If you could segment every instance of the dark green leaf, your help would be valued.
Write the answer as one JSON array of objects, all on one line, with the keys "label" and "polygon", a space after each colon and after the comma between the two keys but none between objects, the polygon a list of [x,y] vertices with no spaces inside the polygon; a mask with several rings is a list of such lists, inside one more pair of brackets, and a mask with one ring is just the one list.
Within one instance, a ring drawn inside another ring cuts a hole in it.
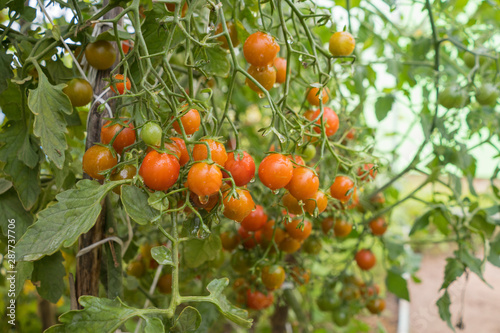
[{"label": "dark green leaf", "polygon": [[451,303],[449,296],[448,291],[446,290],[442,297],[437,300],[436,304],[438,308],[440,317],[442,320],[447,322],[448,327],[454,331],[456,331],[455,330],[451,322],[451,314],[449,308],[449,307]]},{"label": "dark green leaf", "polygon": [[456,257],[474,273],[484,282],[487,283],[484,278],[483,275],[483,268],[482,261],[464,248],[462,248],[459,250],[454,252]]},{"label": "dark green leaf", "polygon": [[8,88],[10,79],[14,76],[13,73],[11,65],[13,58],[12,54],[7,54],[3,48],[1,49],[0,50],[0,94],[6,90]]},{"label": "dark green leaf", "polygon": [[205,239],[201,240],[197,239],[193,239],[186,242],[186,246],[184,247],[186,263],[188,267],[194,268],[199,266],[206,262],[215,259],[219,251],[221,251],[222,247],[220,239],[217,235],[210,234],[210,236]]},{"label": "dark green leaf", "polygon": [[492,264],[498,267],[500,267],[500,234],[498,235],[497,235],[496,239],[491,242],[490,243],[490,252],[487,259]]},{"label": "dark green leaf", "polygon": [[429,211],[425,213],[416,220],[411,229],[409,234],[410,236],[417,232],[418,231],[426,228],[429,224],[429,219],[432,213],[432,210]]},{"label": "dark green leaf", "polygon": [[230,69],[230,63],[228,59],[227,53],[220,47],[214,48],[206,48],[206,54],[207,56],[206,63],[202,65],[202,68],[207,74],[217,76],[224,77],[228,77]]},{"label": "dark green leaf", "polygon": [[121,189],[121,200],[124,206],[126,212],[133,220],[139,224],[144,225],[150,223],[158,218],[160,212],[149,206],[148,201],[149,196],[145,191],[135,186],[131,185],[124,185]]},{"label": "dark green leaf", "polygon": [[444,278],[444,280],[441,286],[441,289],[445,289],[449,287],[449,285],[453,282],[464,273],[465,269],[465,267],[461,262],[454,258],[448,258],[446,259],[447,263],[445,267]]},{"label": "dark green leaf", "polygon": [[51,256],[46,256],[40,260],[34,262],[34,266],[31,281],[37,285],[37,293],[43,298],[53,303],[57,303],[64,291],[65,287],[63,279],[66,274],[64,266],[62,263],[64,259],[59,251]]},{"label": "dark green leaf", "polygon": [[16,240],[20,239],[22,235],[26,232],[27,228],[33,223],[33,216],[29,212],[25,210],[20,201],[17,194],[14,189],[11,189],[6,192],[0,195],[0,224],[1,230],[3,235],[7,236],[8,225],[10,220],[15,220],[15,233],[14,235]]},{"label": "dark green leaf", "polygon": [[4,193],[9,190],[12,186],[12,182],[4,178],[0,178],[0,195]]},{"label": "dark green leaf", "polygon": [[181,333],[189,332],[193,332],[198,329],[201,323],[201,316],[197,309],[193,307],[189,306],[184,308],[176,320],[175,323],[171,329],[171,332],[183,332]]},{"label": "dark green leaf", "polygon": [[390,95],[383,96],[378,98],[375,104],[375,110],[376,116],[378,121],[382,121],[387,115],[388,113],[392,108],[395,99],[393,95],[389,94]]},{"label": "dark green leaf", "polygon": [[406,300],[409,301],[409,293],[407,287],[407,280],[403,278],[400,274],[399,274],[394,270],[392,269],[387,272],[386,283],[388,290],[394,294],[398,297]]},{"label": "dark green leaf", "polygon": [[15,280],[16,288],[15,297],[17,298],[23,290],[24,285],[26,280],[31,279],[33,268],[33,263],[31,262],[17,262],[16,265],[16,269]]}]

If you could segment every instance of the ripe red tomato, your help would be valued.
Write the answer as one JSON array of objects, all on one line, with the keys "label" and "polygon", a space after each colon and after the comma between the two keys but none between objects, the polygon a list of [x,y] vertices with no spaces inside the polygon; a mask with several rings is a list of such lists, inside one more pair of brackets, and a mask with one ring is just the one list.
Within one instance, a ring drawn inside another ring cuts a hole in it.
[{"label": "ripe red tomato", "polygon": [[375,264],[376,262],[376,258],[372,252],[368,249],[363,249],[361,250],[360,250],[356,253],[355,258],[357,265],[363,270],[368,270],[372,268]]},{"label": "ripe red tomato", "polygon": [[[336,113],[329,107],[325,107],[323,110],[323,118],[325,126],[325,132],[328,137],[334,135],[337,131],[339,127],[339,119]],[[320,133],[322,132],[321,126],[322,122],[321,116],[316,122],[320,127],[314,127],[315,132]],[[319,109],[312,114],[311,119],[315,119],[320,116],[321,110]]]},{"label": "ripe red tomato", "polygon": [[321,223],[321,227],[324,234],[328,234],[330,230],[334,227],[335,222],[333,218],[329,217],[325,218],[324,218]]},{"label": "ripe red tomato", "polygon": [[315,106],[319,106],[320,104],[320,96],[322,101],[323,105],[327,103],[329,99],[329,96],[328,96],[330,92],[328,88],[326,87],[322,89],[320,94],[320,88],[314,87],[312,87],[308,90],[307,95],[307,100],[311,105]]},{"label": "ripe red tomato", "polygon": [[62,90],[69,98],[71,102],[72,106],[77,107],[85,106],[91,102],[93,97],[93,91],[92,87],[89,82],[84,79],[78,78],[74,78],[68,82],[66,87]]},{"label": "ripe red tomato", "polygon": [[287,234],[282,241],[278,244],[278,248],[282,251],[289,254],[293,253],[299,250],[301,246],[301,242],[298,240],[292,237]]},{"label": "ripe red tomato", "polygon": [[286,80],[286,71],[287,63],[286,59],[278,57],[274,59],[274,68],[275,66],[277,72],[276,75],[276,83],[284,83]]},{"label": "ripe red tomato", "polygon": [[261,229],[266,223],[268,218],[262,206],[261,205],[257,205],[254,210],[249,213],[241,222],[241,226],[243,226],[246,230],[251,231],[256,231]]},{"label": "ripe red tomato", "polygon": [[[227,160],[224,165],[225,169],[230,172],[235,182],[236,186],[243,186],[247,184],[254,178],[255,174],[255,164],[253,159],[246,151],[241,155],[237,153],[232,152],[228,154]],[[225,178],[229,177],[228,173],[223,172]]]},{"label": "ripe red tomato", "polygon": [[266,266],[262,269],[261,276],[262,282],[268,290],[275,290],[281,287],[281,286],[285,280],[285,275],[286,277],[285,271],[282,266],[274,265],[272,266]]},{"label": "ripe red tomato", "polygon": [[341,219],[337,219],[335,222],[333,229],[334,229],[334,233],[336,237],[346,237],[351,233],[353,225],[346,221]]},{"label": "ripe red tomato", "polygon": [[274,301],[274,297],[270,292],[266,295],[256,290],[256,291],[252,292],[249,288],[246,293],[247,298],[247,302],[246,303],[248,308],[255,310],[259,310],[267,308],[272,305]]},{"label": "ripe red tomato", "polygon": [[352,195],[355,190],[354,183],[351,179],[345,176],[337,176],[334,182],[330,188],[330,193],[332,197],[344,203],[350,199]]},{"label": "ripe red tomato", "polygon": [[100,40],[93,43],[88,44],[85,50],[85,56],[89,64],[93,67],[99,70],[105,70],[110,68],[115,62],[117,53],[115,49],[111,43],[104,40]]},{"label": "ripe red tomato", "polygon": [[125,148],[133,144],[136,140],[136,136],[133,124],[127,120],[123,122],[126,124],[128,123],[128,127],[124,127],[117,123],[111,125],[111,121],[107,121],[101,129],[101,142],[105,144],[109,144],[116,135],[116,137],[113,143],[113,147],[118,154],[121,154],[124,149]]},{"label": "ripe red tomato", "polygon": [[301,222],[301,220],[299,219],[295,219],[285,225],[285,228],[289,235],[293,238],[299,241],[303,241],[310,236],[312,229],[312,225],[310,221],[304,220],[304,224],[302,228],[298,228],[298,226]]},{"label": "ripe red tomato", "polygon": [[249,191],[245,189],[236,188],[237,197],[230,197],[230,190],[223,192],[223,201],[224,209],[223,213],[226,218],[240,222],[255,208],[255,204]]},{"label": "ripe red tomato", "polygon": [[[204,209],[209,212],[219,203],[219,195],[220,194],[216,193],[208,197],[200,197],[195,194],[196,193],[190,192],[190,199],[194,206],[200,208],[200,209]],[[187,207],[189,211],[191,211],[191,209]]]},{"label": "ripe red tomato", "polygon": [[172,275],[170,274],[166,274],[162,276],[161,276],[158,281],[157,286],[161,294],[170,294],[172,291]]},{"label": "ripe red tomato", "polygon": [[355,138],[356,130],[353,128],[352,128],[347,132],[346,137],[347,139],[351,140]]},{"label": "ripe red tomato", "polygon": [[[201,123],[200,115],[198,110],[194,109],[190,109],[189,111],[180,117],[180,122],[185,131],[186,135],[191,135],[198,131]],[[177,133],[182,134],[182,130],[178,118],[173,124],[174,129]]]},{"label": "ripe red tomato", "polygon": [[375,178],[377,174],[377,170],[374,166],[373,164],[364,164],[362,168],[360,167],[358,170],[358,176],[364,181],[368,179],[369,180],[375,179]]},{"label": "ripe red tomato", "polygon": [[383,235],[386,231],[388,227],[388,226],[384,218],[383,217],[379,217],[369,222],[369,226],[371,230],[374,235]]},{"label": "ripe red tomato", "polygon": [[83,171],[93,178],[101,180],[105,178],[105,176],[100,174],[100,173],[113,167],[117,165],[118,160],[107,147],[104,147],[99,145],[95,145],[91,147],[84,153],[82,163]]},{"label": "ripe red tomato", "polygon": [[243,46],[243,50],[244,56],[247,62],[254,66],[261,67],[267,66],[272,64],[278,53],[280,49],[279,45],[271,35],[259,31],[254,33],[247,38]]},{"label": "ripe red tomato", "polygon": [[139,172],[144,181],[145,185],[154,190],[161,191],[166,191],[175,184],[179,177],[180,167],[178,160],[175,156],[167,153],[159,153],[153,150],[146,155],[140,167]]},{"label": "ripe red tomato", "polygon": [[124,54],[126,55],[133,47],[134,43],[132,40],[126,40],[121,42],[121,46]]},{"label": "ripe red tomato", "polygon": [[281,154],[271,154],[264,158],[259,166],[258,172],[260,180],[264,185],[272,190],[276,190],[285,187],[289,183],[293,176],[293,164],[288,158]]},{"label": "ripe red tomato", "polygon": [[297,155],[287,155],[287,157],[292,163],[294,168],[296,168],[298,166],[305,166],[305,162],[304,160],[301,156]]},{"label": "ripe red tomato", "polygon": [[344,31],[340,32],[335,32],[331,37],[329,41],[329,50],[333,56],[349,56],[354,51],[355,45],[355,41],[353,36],[349,32]]},{"label": "ripe red tomato", "polygon": [[275,233],[274,230],[275,221],[271,220],[267,222],[266,223],[262,229],[262,235],[264,240],[269,244],[273,238],[273,231],[274,233],[274,240],[276,244],[280,244],[281,242],[287,235],[284,230],[278,227],[277,227]]},{"label": "ripe red tomato", "polygon": [[[210,139],[203,139],[202,142],[206,142],[210,148],[211,158],[214,162],[221,166],[224,166],[228,158],[225,148],[223,144],[217,141]],[[194,161],[200,161],[208,159],[207,145],[203,143],[195,145],[192,153]]]},{"label": "ripe red tomato", "polygon": [[[131,165],[125,165],[120,168],[114,173],[110,176],[110,180],[113,181],[117,181],[122,180],[131,179],[137,174],[137,170],[135,166]],[[113,191],[119,195],[121,194],[121,189],[122,185],[119,186],[114,188]]]},{"label": "ripe red tomato", "polygon": [[240,226],[239,230],[238,228],[238,233],[242,241],[245,248],[249,249],[254,248],[257,244],[261,242],[262,232],[263,231],[259,230],[255,232],[251,232]]},{"label": "ripe red tomato", "polygon": [[[234,22],[226,21],[226,24],[228,32],[230,36],[231,44],[232,42],[233,47],[237,47],[240,44],[236,27],[233,23]],[[227,50],[229,49],[229,44],[227,39],[226,36],[221,36],[216,39],[221,43],[221,47]],[[223,31],[222,25],[223,24],[219,23],[216,29],[215,34],[221,34]]]},{"label": "ripe red tomato", "polygon": [[[116,74],[113,78],[113,81],[110,87],[113,92],[116,93],[118,92],[121,95],[123,95],[125,91],[125,87],[128,92],[131,88],[131,82],[129,78],[127,77],[125,81],[124,76],[125,75],[120,74]],[[116,91],[115,89],[116,86]]]},{"label": "ripe red tomato", "polygon": [[319,179],[317,175],[310,169],[305,167],[296,167],[293,171],[293,175],[291,180],[285,187],[290,193],[294,197],[298,200],[304,200],[312,198],[318,191],[319,185]]},{"label": "ripe red tomato", "polygon": [[[277,73],[275,67],[271,66],[260,67],[250,66],[247,71],[248,73],[268,91],[273,87],[276,81],[276,77]],[[263,91],[253,82],[248,78],[246,78],[246,84],[254,91],[259,93]]]},{"label": "ripe red tomato", "polygon": [[384,310],[386,305],[384,299],[377,298],[375,299],[369,300],[366,306],[370,313],[375,314],[379,314]]},{"label": "ripe red tomato", "polygon": [[175,144],[178,146],[180,153],[179,162],[181,166],[183,166],[189,162],[189,155],[185,142],[182,138],[173,137],[169,138],[176,143]]},{"label": "ripe red tomato", "polygon": [[202,162],[192,165],[189,171],[187,179],[187,184],[190,191],[201,197],[212,196],[210,195],[214,194],[219,191],[219,190],[222,185],[222,174],[219,168],[214,164],[209,164]]},{"label": "ripe red tomato", "polygon": [[291,195],[290,193],[286,193],[282,198],[282,203],[287,209],[290,214],[298,215],[302,215],[302,210],[301,206],[296,198]]},{"label": "ripe red tomato", "polygon": [[[167,9],[169,12],[173,12],[175,11],[176,3],[165,3],[165,5]],[[186,14],[188,8],[188,4],[187,1],[186,1],[183,6],[181,12],[181,17],[184,17]]]},{"label": "ripe red tomato", "polygon": [[221,239],[222,247],[227,251],[233,251],[239,244],[240,240],[238,234],[237,234],[233,232],[228,231],[221,233],[220,237]]},{"label": "ripe red tomato", "polygon": [[326,209],[328,202],[327,196],[326,196],[324,192],[320,191],[317,191],[313,197],[304,201],[304,210],[313,216],[316,208],[318,209],[317,213],[320,214]]}]

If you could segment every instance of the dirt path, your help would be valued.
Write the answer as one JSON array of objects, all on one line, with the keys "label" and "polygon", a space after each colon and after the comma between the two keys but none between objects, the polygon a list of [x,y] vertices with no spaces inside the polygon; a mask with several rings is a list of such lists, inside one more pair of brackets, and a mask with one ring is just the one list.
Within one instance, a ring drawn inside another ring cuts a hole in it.
[{"label": "dirt path", "polygon": [[[454,282],[450,288],[452,323],[456,325],[460,309],[460,299],[465,286],[465,304],[463,320],[465,327],[462,331],[457,329],[457,333],[500,333],[500,268],[487,264],[484,275],[485,279],[494,289],[490,288],[474,274],[470,274],[468,283],[464,276]],[[423,257],[421,268],[417,275],[423,281],[419,285],[412,282],[409,284],[411,301],[410,309],[411,313],[410,320],[411,333],[445,333],[451,331],[440,318],[435,303],[440,296],[438,292],[443,279],[446,255],[442,254],[435,255],[428,254]]]}]

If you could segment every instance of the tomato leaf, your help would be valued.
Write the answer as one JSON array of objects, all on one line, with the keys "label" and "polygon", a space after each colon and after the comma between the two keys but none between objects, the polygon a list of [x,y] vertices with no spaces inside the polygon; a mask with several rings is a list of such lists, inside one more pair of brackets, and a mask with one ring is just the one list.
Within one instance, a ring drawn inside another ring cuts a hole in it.
[{"label": "tomato leaf", "polygon": [[12,182],[4,178],[0,178],[0,195],[8,191],[12,186]]},{"label": "tomato leaf", "polygon": [[10,220],[15,220],[15,226],[14,230],[16,239],[18,239],[25,233],[27,228],[33,223],[33,216],[29,212],[25,210],[16,193],[14,189],[11,189],[0,195],[0,226],[3,235],[8,236],[8,225]]},{"label": "tomato leaf", "polygon": [[40,71],[38,87],[29,91],[28,100],[28,106],[35,116],[33,131],[35,135],[41,139],[41,145],[45,154],[52,160],[59,169],[64,165],[65,151],[68,147],[65,136],[66,130],[66,122],[62,113],[70,114],[73,110],[71,103],[67,95],[63,93],[64,84],[54,86],[50,84],[44,73]]},{"label": "tomato leaf", "polygon": [[230,63],[228,59],[227,53],[220,48],[222,47],[215,47],[213,48],[206,48],[206,55],[207,57],[206,62],[201,67],[207,74],[217,76],[224,77],[224,78],[228,77],[230,69]]},{"label": "tomato leaf", "polygon": [[62,262],[64,260],[60,252],[58,252],[50,256],[46,256],[40,260],[34,262],[33,270],[31,280],[37,287],[38,294],[43,298],[53,303],[57,303],[64,291],[65,287],[63,279],[66,274],[65,268]]},{"label": "tomato leaf", "polygon": [[496,236],[495,240],[491,241],[490,244],[490,252],[487,259],[492,264],[498,267],[500,267],[500,234]]},{"label": "tomato leaf", "polygon": [[461,262],[454,258],[448,258],[446,259],[447,263],[445,267],[444,280],[441,289],[445,289],[449,287],[449,285],[453,282],[464,273],[465,269],[465,267]]},{"label": "tomato leaf", "polygon": [[0,49],[0,94],[8,88],[10,79],[14,76],[11,65],[13,58],[12,54],[7,54],[5,50],[4,49]]},{"label": "tomato leaf", "polygon": [[87,232],[95,223],[102,209],[101,202],[107,193],[121,182],[112,182],[101,185],[96,181],[86,180],[82,180],[77,183],[76,188],[59,193],[56,197],[58,202],[41,211],[38,215],[38,220],[31,226],[28,229],[18,242],[16,246],[16,252],[17,260],[32,261],[54,253],[62,246],[67,247],[73,245],[81,234]]},{"label": "tomato leaf", "polygon": [[25,209],[30,209],[36,201],[40,192],[39,167],[31,168],[21,161],[18,157],[18,152],[22,150],[25,138],[27,134],[27,129],[22,122],[8,122],[3,128],[3,130],[0,134],[0,142],[4,144],[0,148],[0,161],[6,163],[3,170],[12,180],[14,186]]},{"label": "tomato leaf", "polygon": [[135,186],[129,185],[124,185],[121,189],[121,200],[124,206],[126,213],[136,222],[141,225],[145,225],[156,219],[159,215],[159,211],[153,208],[148,205],[148,200],[149,196],[145,191]]},{"label": "tomato leaf", "polygon": [[252,326],[253,319],[248,319],[248,312],[245,310],[236,307],[229,302],[224,294],[222,294],[223,289],[229,284],[229,279],[225,278],[212,280],[207,286],[207,290],[210,292],[209,301],[217,306],[218,310],[227,318],[237,324],[244,327],[249,328]]},{"label": "tomato leaf", "polygon": [[410,231],[409,236],[411,236],[418,231],[426,228],[429,224],[429,219],[433,211],[431,210],[429,211],[428,211],[418,218],[416,219],[414,224],[413,225],[411,230]]},{"label": "tomato leaf", "polygon": [[186,242],[184,249],[186,261],[187,266],[191,268],[197,267],[208,261],[214,260],[219,252],[222,248],[221,241],[219,237],[210,233],[210,236],[205,239],[201,240],[197,239],[192,239]]},{"label": "tomato leaf", "polygon": [[385,96],[383,96],[378,98],[375,104],[375,109],[376,117],[378,121],[382,121],[387,115],[388,113],[392,108],[395,98],[393,95],[389,94]]},{"label": "tomato leaf", "polygon": [[456,331],[455,330],[451,322],[451,314],[449,308],[449,307],[451,303],[449,295],[447,290],[446,290],[442,297],[437,300],[436,304],[438,308],[440,317],[442,320],[447,322],[448,327],[454,331]]},{"label": "tomato leaf", "polygon": [[45,333],[74,332],[113,332],[128,320],[134,317],[141,317],[146,323],[145,332],[165,332],[164,326],[158,316],[150,313],[152,309],[139,309],[127,306],[118,298],[113,300],[89,296],[80,296],[79,303],[85,308],[82,310],[75,310],[64,313],[59,319],[62,324],[50,327]]},{"label": "tomato leaf", "polygon": [[409,301],[409,294],[407,286],[407,280],[402,277],[399,273],[397,273],[395,269],[391,269],[387,271],[386,284],[389,291],[396,295],[398,297]]},{"label": "tomato leaf", "polygon": [[174,266],[174,263],[173,263],[171,250],[164,246],[158,246],[151,249],[151,254],[153,259],[159,263],[159,264],[164,265]]},{"label": "tomato leaf", "polygon": [[199,312],[195,307],[188,306],[182,310],[175,322],[170,331],[173,332],[192,332],[198,329],[201,323],[202,318]]},{"label": "tomato leaf", "polygon": [[15,272],[16,270],[15,281],[16,289],[15,293],[15,297],[17,298],[23,290],[24,284],[27,279],[31,279],[33,269],[33,265],[34,266],[32,262],[17,262]]},{"label": "tomato leaf", "polygon": [[485,283],[489,286],[491,287],[486,281],[483,276],[483,271],[484,269],[482,261],[467,250],[463,248],[461,248],[461,249],[454,252],[455,256],[474,273]]}]

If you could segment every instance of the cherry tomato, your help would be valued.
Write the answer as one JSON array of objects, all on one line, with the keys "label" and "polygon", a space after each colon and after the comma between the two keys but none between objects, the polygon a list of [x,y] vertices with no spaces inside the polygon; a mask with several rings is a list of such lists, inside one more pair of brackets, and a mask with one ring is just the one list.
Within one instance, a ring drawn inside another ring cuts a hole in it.
[{"label": "cherry tomato", "polygon": [[320,191],[317,191],[313,197],[304,201],[304,210],[309,213],[309,214],[314,215],[316,208],[318,209],[317,212],[318,215],[322,213],[326,208],[328,203],[328,201],[327,197],[324,192]]},{"label": "cherry tomato", "polygon": [[[329,107],[325,107],[323,110],[323,117],[325,128],[325,133],[328,137],[334,135],[337,131],[339,127],[339,119],[336,113]],[[320,133],[322,132],[322,120],[320,116],[321,110],[319,109],[314,112],[311,120],[320,117],[316,122],[320,127],[314,127],[315,132]]]},{"label": "cherry tomato", "polygon": [[454,84],[447,87],[442,91],[440,93],[438,99],[438,103],[444,107],[448,109],[455,108],[461,108],[467,105],[469,101],[469,97],[467,93],[459,86]]},{"label": "cherry tomato", "polygon": [[312,144],[308,144],[303,151],[304,160],[307,162],[311,161],[315,156],[316,154],[316,149]]},{"label": "cherry tomato", "polygon": [[[255,164],[253,158],[245,151],[242,155],[232,152],[228,154],[227,160],[224,165],[224,168],[230,172],[237,187],[238,186],[243,186],[247,184],[254,178],[255,174]],[[225,178],[229,177],[228,173],[223,172]]]},{"label": "cherry tomato", "polygon": [[350,319],[350,318],[349,314],[347,310],[348,309],[340,308],[332,313],[333,320],[336,325],[340,327],[344,327],[345,326],[349,323]]},{"label": "cherry tomato", "polygon": [[272,266],[265,266],[262,270],[261,277],[263,285],[269,290],[275,290],[281,287],[281,286],[285,280],[285,275],[286,277],[285,271],[282,266],[274,265]]},{"label": "cherry tomato", "polygon": [[487,83],[479,87],[476,91],[475,97],[477,102],[481,105],[486,106],[491,106],[495,105],[497,100],[499,96],[499,92],[498,87],[491,83]]},{"label": "cherry tomato", "polygon": [[[233,47],[237,47],[238,46],[240,42],[239,43],[238,35],[236,27],[232,22],[226,20],[226,24],[227,28]],[[227,39],[225,35],[218,37],[217,40],[221,43],[221,47],[227,50],[229,49],[229,44]],[[223,24],[219,23],[216,29],[215,34],[221,34],[223,31],[222,25]]]},{"label": "cherry tomato", "polygon": [[127,267],[127,275],[133,276],[137,278],[139,278],[143,276],[146,270],[142,261],[137,261],[137,260],[129,263]]},{"label": "cherry tomato", "polygon": [[355,41],[353,36],[349,32],[343,31],[341,32],[336,32],[330,37],[329,44],[329,50],[333,56],[347,56],[351,55],[354,50],[355,46]]},{"label": "cherry tomato", "polygon": [[276,190],[285,187],[289,183],[293,176],[293,165],[288,158],[283,155],[279,154],[271,154],[264,158],[259,166],[258,172],[260,180],[264,185],[272,190]]},{"label": "cherry tomato", "polygon": [[309,237],[311,233],[312,229],[312,223],[306,220],[303,221],[303,225],[301,228],[297,228],[301,222],[301,220],[299,219],[295,219],[285,225],[285,228],[289,235],[295,239],[302,241]]},{"label": "cherry tomato", "polygon": [[[176,3],[165,3],[165,5],[167,9],[169,12],[173,12],[175,11]],[[188,4],[187,1],[186,1],[183,6],[181,12],[181,17],[184,17],[186,14],[188,8]]]},{"label": "cherry tomato", "polygon": [[[273,66],[269,66],[261,67],[250,66],[247,71],[253,78],[263,86],[263,88],[269,91],[273,87],[276,80],[276,70]],[[253,82],[248,78],[246,78],[246,84],[254,91],[259,93],[263,91]]]},{"label": "cherry tomato", "polygon": [[254,66],[261,67],[267,66],[272,64],[278,53],[280,49],[279,45],[271,35],[264,33],[259,31],[254,33],[247,38],[243,46],[243,53],[245,58],[247,62]]},{"label": "cherry tomato", "polygon": [[[129,78],[127,77],[125,81],[124,76],[124,75],[120,74],[116,74],[113,78],[113,81],[110,87],[113,92],[116,93],[118,92],[121,95],[123,95],[125,91],[129,91],[131,88],[131,83]],[[115,89],[116,86],[116,91]]]},{"label": "cherry tomato", "polygon": [[104,40],[100,40],[93,43],[88,44],[85,50],[85,56],[89,64],[93,67],[99,70],[105,70],[110,68],[114,63],[116,59],[116,50],[110,42]]},{"label": "cherry tomato", "polygon": [[286,193],[282,198],[282,203],[287,209],[290,214],[298,215],[302,215],[302,210],[301,206],[296,198],[291,195],[290,193]]},{"label": "cherry tomato", "polygon": [[351,179],[345,176],[337,176],[334,182],[330,188],[330,193],[332,197],[344,203],[350,199],[352,195],[355,190],[354,183]]},{"label": "cherry tomato", "polygon": [[261,205],[257,205],[254,210],[249,213],[241,222],[241,226],[245,228],[246,230],[251,231],[256,231],[261,229],[266,223],[268,218],[262,206]]},{"label": "cherry tomato", "polygon": [[105,178],[105,176],[100,174],[100,173],[113,167],[117,165],[117,157],[113,156],[112,152],[106,147],[95,145],[91,147],[84,153],[82,163],[83,171],[91,177],[95,179],[101,180]]},{"label": "cherry tomato", "polygon": [[317,175],[310,169],[305,167],[296,167],[293,171],[293,175],[291,180],[285,187],[290,193],[294,197],[298,200],[304,200],[308,199],[313,198],[318,191],[319,185],[319,179]]},{"label": "cherry tomato", "polygon": [[159,191],[166,191],[175,184],[179,177],[180,167],[178,160],[175,156],[167,153],[159,153],[153,150],[146,155],[140,167],[139,172],[144,181],[144,184],[151,189]]},{"label": "cherry tomato", "polygon": [[77,107],[85,106],[91,102],[93,97],[93,91],[92,87],[89,82],[84,79],[74,78],[67,83],[67,86],[62,90],[69,98],[71,102],[72,106]]},{"label": "cherry tomato", "polygon": [[307,100],[311,105],[315,106],[319,106],[320,104],[320,96],[322,101],[323,105],[327,103],[329,99],[329,96],[328,96],[330,92],[328,88],[326,87],[322,89],[320,94],[320,89],[316,87],[312,87],[308,90],[307,95]]},{"label": "cherry tomato", "polygon": [[132,50],[134,43],[134,42],[130,40],[126,40],[121,42],[121,46],[124,54],[127,55],[131,48]]},{"label": "cherry tomato", "polygon": [[309,237],[309,238],[305,240],[302,247],[305,253],[309,254],[318,255],[322,248],[322,244],[320,239],[318,238]]},{"label": "cherry tomato", "polygon": [[255,204],[249,191],[245,189],[236,188],[237,197],[230,197],[230,191],[228,190],[223,193],[223,202],[224,208],[223,215],[229,219],[234,220],[240,222],[249,215],[251,211],[255,208]]},{"label": "cherry tomato", "polygon": [[289,254],[293,253],[299,250],[301,246],[301,245],[300,241],[292,237],[287,234],[282,241],[278,244],[278,248],[282,251]]},{"label": "cherry tomato", "polygon": [[159,289],[160,293],[165,294],[170,294],[172,291],[172,275],[170,274],[165,274],[160,277],[157,284],[157,288]]},{"label": "cherry tomato", "polygon": [[324,218],[321,223],[321,227],[324,234],[328,234],[330,230],[332,230],[334,226],[335,222],[333,218],[329,217],[325,218]]},{"label": "cherry tomato", "polygon": [[346,237],[351,233],[352,229],[352,224],[344,220],[338,219],[335,222],[333,229],[334,231],[334,235],[337,237]]},{"label": "cherry tomato", "polygon": [[[208,197],[200,197],[195,194],[192,192],[190,192],[190,199],[194,206],[198,207],[199,208],[204,209],[209,212],[219,203],[219,195],[220,194],[216,193]],[[200,201],[203,200],[203,202]]]},{"label": "cherry tomato", "polygon": [[261,230],[262,230],[262,235],[264,240],[265,240],[268,246],[269,242],[273,239],[273,232],[274,234],[274,241],[276,244],[280,244],[283,239],[285,238],[286,234],[284,230],[278,227],[277,226],[276,231],[274,231],[274,227],[275,221],[273,220],[269,220],[264,226]]},{"label": "cherry tomato", "polygon": [[361,288],[361,292],[363,297],[368,298],[372,298],[379,295],[380,290],[379,286],[375,284],[369,285],[363,284]]},{"label": "cherry tomato", "polygon": [[294,168],[296,168],[298,166],[305,166],[305,162],[303,158],[301,156],[297,155],[288,155],[287,157],[292,163]]},{"label": "cherry tomato", "polygon": [[311,273],[309,269],[304,269],[296,266],[292,268],[292,277],[297,284],[299,285],[303,285],[308,283],[310,279],[310,275]]},{"label": "cherry tomato", "polygon": [[[191,135],[198,131],[200,126],[201,122],[199,111],[195,109],[192,109],[180,117],[180,122],[185,131],[186,135]],[[182,134],[182,130],[179,123],[179,118],[173,124],[174,129],[177,133]]]},{"label": "cherry tomato", "polygon": [[352,128],[347,132],[346,137],[347,139],[351,140],[355,138],[356,130],[353,128]]},{"label": "cherry tomato", "polygon": [[376,261],[376,259],[373,253],[368,249],[364,249],[360,250],[356,253],[355,258],[357,265],[363,270],[369,270],[375,265]]},{"label": "cherry tomato", "polygon": [[278,57],[274,59],[274,68],[275,66],[277,72],[276,75],[276,83],[284,83],[286,80],[286,74],[287,63],[286,59]]},{"label": "cherry tomato", "polygon": [[124,128],[123,126],[117,123],[111,125],[111,121],[107,121],[101,129],[101,142],[105,144],[109,144],[116,135],[116,137],[113,143],[113,147],[118,154],[121,154],[124,149],[134,143],[136,139],[136,135],[135,133],[133,124],[127,120],[123,122],[126,124],[128,123],[128,126]]},{"label": "cherry tomato", "polygon": [[201,197],[211,196],[212,195],[219,191],[219,190],[222,185],[222,174],[219,168],[214,164],[209,164],[202,162],[192,165],[189,171],[187,179],[187,184],[190,191]]},{"label": "cherry tomato", "polygon": [[254,310],[259,310],[267,308],[273,304],[274,300],[273,294],[269,293],[266,295],[258,291],[257,290],[253,292],[249,289],[248,289],[246,294],[247,298],[247,307]]},{"label": "cherry tomato", "polygon": [[236,252],[232,254],[230,264],[234,271],[238,273],[243,274],[247,272],[251,267],[252,263],[251,259],[249,255],[246,251],[238,250]]},{"label": "cherry tomato", "polygon": [[210,151],[212,160],[219,165],[224,166],[228,158],[225,147],[222,143],[215,141],[211,139],[203,139],[202,142],[206,142],[207,144],[202,143],[195,145],[192,153],[194,161],[200,161],[208,159],[207,145],[208,144]]},{"label": "cherry tomato", "polygon": [[[122,180],[131,179],[137,174],[137,170],[135,166],[131,165],[124,165],[124,166],[120,168],[114,173],[110,176],[110,180],[113,181],[117,181]],[[121,189],[122,185],[119,186],[114,188],[113,191],[119,195],[121,194]]]},{"label": "cherry tomato", "polygon": [[220,237],[221,239],[222,247],[227,251],[233,251],[238,246],[240,241],[239,237],[236,233],[228,231],[221,233]]},{"label": "cherry tomato", "polygon": [[239,229],[238,228],[238,233],[243,242],[244,247],[248,249],[254,248],[257,244],[261,242],[262,233],[261,230],[259,230],[255,232],[250,232],[242,227],[241,225]]},{"label": "cherry tomato", "polygon": [[176,143],[175,144],[178,146],[180,153],[179,162],[181,166],[183,166],[189,162],[189,155],[185,142],[182,138],[173,137],[169,138]]},{"label": "cherry tomato", "polygon": [[320,297],[318,298],[316,302],[320,310],[325,312],[329,312],[338,310],[342,304],[342,300],[338,297],[333,292],[331,293],[322,293]]},{"label": "cherry tomato", "polygon": [[371,230],[374,235],[383,235],[386,231],[388,227],[386,222],[384,218],[383,217],[379,217],[369,222],[369,226]]},{"label": "cherry tomato", "polygon": [[375,314],[379,314],[384,310],[386,305],[384,299],[377,298],[369,301],[368,302],[366,306],[370,313]]},{"label": "cherry tomato", "polygon": [[142,128],[140,132],[140,136],[144,143],[151,146],[155,146],[157,147],[161,144],[162,130],[160,126],[157,123],[153,122],[147,122]]},{"label": "cherry tomato", "polygon": [[362,168],[360,167],[358,170],[358,176],[360,176],[361,180],[365,181],[366,180],[374,180],[377,174],[377,170],[373,164],[364,164]]}]

